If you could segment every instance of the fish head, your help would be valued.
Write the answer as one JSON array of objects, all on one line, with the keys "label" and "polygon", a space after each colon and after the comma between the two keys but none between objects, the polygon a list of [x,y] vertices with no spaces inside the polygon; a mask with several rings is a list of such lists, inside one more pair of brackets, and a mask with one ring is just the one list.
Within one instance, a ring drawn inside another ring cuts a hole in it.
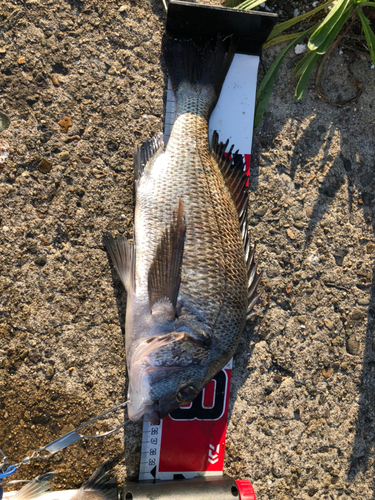
[{"label": "fish head", "polygon": [[131,358],[129,374],[129,395],[128,415],[131,420],[137,420],[146,413],[151,423],[155,425],[163,418],[180,406],[190,403],[201,391],[209,381],[208,376],[209,366],[210,346],[203,336],[197,337],[187,328],[169,333],[155,335],[141,342],[134,351]]}]

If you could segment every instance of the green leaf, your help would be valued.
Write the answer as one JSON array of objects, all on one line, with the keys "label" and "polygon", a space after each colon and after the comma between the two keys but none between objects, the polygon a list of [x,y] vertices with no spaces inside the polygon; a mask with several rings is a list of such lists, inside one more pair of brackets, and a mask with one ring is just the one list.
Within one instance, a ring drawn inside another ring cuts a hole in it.
[{"label": "green leaf", "polygon": [[237,6],[236,9],[245,10],[251,10],[258,6],[262,3],[264,3],[264,0],[246,0],[246,1]]},{"label": "green leaf", "polygon": [[293,75],[296,77],[297,76],[302,75],[302,74],[310,63],[311,59],[313,58],[316,53],[315,51],[308,51],[308,53],[304,55],[302,59],[299,61],[295,67]]},{"label": "green leaf", "polygon": [[329,1],[304,14],[291,19],[277,25],[272,31],[267,40],[268,41],[274,38],[281,33],[292,26],[305,19],[310,17],[321,10],[332,4],[335,0],[329,0]]},{"label": "green leaf", "polygon": [[296,43],[302,39],[314,29],[316,28],[316,24],[315,26],[299,35],[299,36],[285,47],[278,56],[268,70],[258,87],[256,98],[256,102],[254,122],[255,129],[260,123],[268,102],[279,70],[282,62],[286,54]]},{"label": "green leaf", "polygon": [[308,48],[312,51],[317,50],[325,41],[327,37],[336,24],[340,19],[346,8],[350,0],[337,0],[337,2],[316,31],[311,37],[308,44]]},{"label": "green leaf", "polygon": [[262,46],[263,50],[264,50],[275,44],[281,43],[295,39],[297,37],[306,32],[297,32],[290,34],[281,36],[268,41]]},{"label": "green leaf", "polygon": [[300,100],[303,96],[305,90],[310,76],[314,66],[317,61],[320,55],[314,52],[309,52],[314,56],[310,57],[308,65],[305,68],[297,85],[295,92],[295,96],[294,96],[296,100]]},{"label": "green leaf", "polygon": [[362,24],[365,36],[370,52],[372,60],[375,66],[375,35],[370,26],[369,20],[366,17],[362,11],[363,10],[359,7],[358,6],[357,11]]},{"label": "green leaf", "polygon": [[375,7],[375,2],[372,2],[368,1],[366,2],[361,2],[360,5],[362,7]]},{"label": "green leaf", "polygon": [[350,6],[346,11],[340,18],[328,35],[324,41],[316,51],[319,55],[323,55],[330,47],[333,43],[335,39],[347,21],[354,10],[354,6]]}]

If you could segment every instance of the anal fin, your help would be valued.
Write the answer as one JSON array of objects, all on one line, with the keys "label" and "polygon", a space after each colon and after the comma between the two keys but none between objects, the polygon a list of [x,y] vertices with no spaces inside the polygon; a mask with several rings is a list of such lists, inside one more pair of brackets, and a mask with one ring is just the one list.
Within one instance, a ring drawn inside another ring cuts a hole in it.
[{"label": "anal fin", "polygon": [[115,238],[108,234],[103,235],[103,243],[109,254],[119,276],[128,294],[129,293],[135,290],[135,252],[133,243],[129,242],[125,237],[119,235]]},{"label": "anal fin", "polygon": [[148,285],[149,303],[151,311],[155,303],[167,299],[175,311],[180,284],[181,276],[181,269],[184,245],[184,240],[186,228],[183,218],[183,206],[180,198],[179,203],[178,212],[173,214],[173,219],[170,227],[166,229],[158,246],[156,252],[154,259],[150,267],[148,277]]}]

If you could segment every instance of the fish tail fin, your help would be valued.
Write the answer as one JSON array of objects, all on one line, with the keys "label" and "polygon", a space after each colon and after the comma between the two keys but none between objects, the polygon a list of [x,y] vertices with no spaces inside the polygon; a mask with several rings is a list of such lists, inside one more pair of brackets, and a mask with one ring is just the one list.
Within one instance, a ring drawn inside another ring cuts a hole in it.
[{"label": "fish tail fin", "polygon": [[85,483],[82,485],[81,490],[89,490],[97,492],[106,500],[117,500],[118,494],[117,483],[116,478],[111,475],[111,471],[106,469],[110,460],[108,459],[101,464],[99,466]]},{"label": "fish tail fin", "polygon": [[103,237],[103,243],[109,254],[119,276],[127,292],[130,293],[135,290],[135,251],[133,243],[129,242],[125,237],[119,235],[115,238],[108,234],[104,234]]},{"label": "fish tail fin", "polygon": [[190,39],[177,39],[166,35],[163,41],[163,55],[172,84],[177,90],[184,81],[194,85],[207,86],[211,85],[214,89],[215,97],[212,104],[212,110],[216,103],[226,76],[234,56],[236,45],[232,37],[218,37],[199,46]]},{"label": "fish tail fin", "polygon": [[51,484],[50,484],[57,472],[49,472],[35,478],[29,482],[20,490],[12,497],[12,500],[31,500],[38,497],[45,492],[50,488]]}]

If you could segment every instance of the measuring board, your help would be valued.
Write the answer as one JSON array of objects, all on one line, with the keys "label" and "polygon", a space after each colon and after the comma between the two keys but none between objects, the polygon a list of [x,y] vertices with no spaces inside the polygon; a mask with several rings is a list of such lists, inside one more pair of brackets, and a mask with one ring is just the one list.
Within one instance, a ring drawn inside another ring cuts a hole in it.
[{"label": "measuring board", "polygon": [[[186,407],[179,408],[162,420],[159,425],[151,425],[146,417],[144,417],[143,428],[142,451],[139,477],[140,481],[159,479],[166,480],[178,477],[191,478],[198,476],[207,476],[222,475],[223,469],[232,364],[231,360],[215,377],[196,399]],[[224,82],[218,102],[211,116],[209,124],[209,134],[210,140],[215,129],[219,134],[220,140],[224,142],[229,138],[229,145],[234,144],[234,151],[238,150],[244,157],[247,171],[249,175],[257,75],[259,60],[258,56],[243,54],[236,54]],[[169,81],[168,85],[165,122],[164,141],[167,145],[175,117],[175,97]]]}]

